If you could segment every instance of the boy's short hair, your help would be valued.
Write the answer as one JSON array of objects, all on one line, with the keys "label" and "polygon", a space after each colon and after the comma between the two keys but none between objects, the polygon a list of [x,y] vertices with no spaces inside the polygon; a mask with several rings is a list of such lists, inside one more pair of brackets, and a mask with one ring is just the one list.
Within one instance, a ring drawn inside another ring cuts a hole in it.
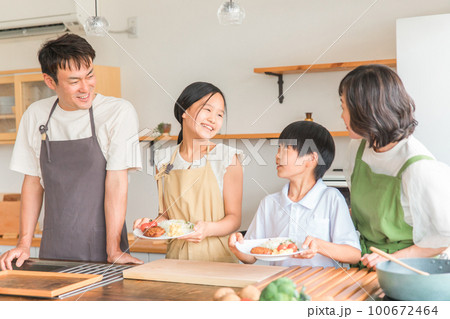
[{"label": "boy's short hair", "polygon": [[81,65],[88,66],[92,63],[95,57],[95,51],[89,43],[83,38],[74,34],[66,34],[56,39],[45,42],[38,53],[38,58],[41,66],[42,72],[51,76],[56,83],[58,83],[57,78],[57,74],[58,68],[63,69],[70,68],[70,63],[73,63],[75,67],[79,69]]},{"label": "boy's short hair", "polygon": [[314,171],[316,181],[321,178],[330,167],[335,157],[335,143],[329,131],[321,125],[311,121],[297,121],[288,125],[281,133],[279,139],[279,144],[285,146],[290,146],[298,152],[299,157],[307,154],[311,154],[314,152],[318,153],[319,158],[318,163]]}]

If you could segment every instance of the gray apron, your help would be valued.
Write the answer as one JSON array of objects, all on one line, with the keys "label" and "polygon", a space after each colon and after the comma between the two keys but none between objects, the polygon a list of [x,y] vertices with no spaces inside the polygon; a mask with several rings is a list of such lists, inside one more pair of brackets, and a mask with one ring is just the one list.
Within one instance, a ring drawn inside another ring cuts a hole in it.
[{"label": "gray apron", "polygon": [[[46,138],[41,141],[40,165],[45,189],[45,207],[44,226],[40,249],[39,258],[105,262],[107,258],[106,247],[106,231],[104,206],[106,167],[106,160],[97,141],[92,106],[89,110],[92,137],[74,140],[56,141],[50,141],[47,132],[50,119],[58,103],[58,98],[52,108],[46,124],[39,127],[40,132]],[[122,228],[120,249],[125,252],[128,248],[128,243],[125,222]]]}]

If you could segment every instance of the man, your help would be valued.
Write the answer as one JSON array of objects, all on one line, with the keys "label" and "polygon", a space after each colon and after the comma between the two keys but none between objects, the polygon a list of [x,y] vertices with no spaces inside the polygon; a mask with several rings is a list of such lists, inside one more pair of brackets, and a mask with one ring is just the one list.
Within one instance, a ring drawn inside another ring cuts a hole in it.
[{"label": "man", "polygon": [[29,256],[31,243],[45,193],[45,210],[43,234],[40,249],[39,258],[126,263],[143,263],[125,252],[128,248],[127,234],[124,221],[126,212],[128,181],[128,169],[141,169],[140,155],[135,165],[129,163],[132,156],[127,155],[127,142],[137,143],[138,122],[137,115],[132,105],[124,100],[95,93],[96,81],[92,63],[95,57],[95,51],[85,39],[73,34],[67,34],[44,44],[38,54],[45,83],[57,96],[35,102],[27,110],[22,117],[9,169],[25,174],[22,189],[22,199],[20,233],[17,247],[3,254],[0,258],[1,270],[10,269],[12,260],[17,257],[16,265],[20,267]]}]

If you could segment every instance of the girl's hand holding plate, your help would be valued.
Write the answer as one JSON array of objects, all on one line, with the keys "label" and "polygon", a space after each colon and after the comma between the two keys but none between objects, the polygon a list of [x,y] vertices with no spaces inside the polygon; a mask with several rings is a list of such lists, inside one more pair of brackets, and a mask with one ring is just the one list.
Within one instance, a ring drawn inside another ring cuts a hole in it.
[{"label": "girl's hand holding plate", "polygon": [[190,242],[199,243],[205,238],[208,237],[207,232],[208,222],[200,221],[195,224],[194,228],[194,232],[188,235],[179,238]]},{"label": "girl's hand holding plate", "polygon": [[140,228],[140,226],[146,223],[149,223],[150,221],[150,219],[148,218],[142,218],[135,220],[133,224],[133,230],[137,228]]}]

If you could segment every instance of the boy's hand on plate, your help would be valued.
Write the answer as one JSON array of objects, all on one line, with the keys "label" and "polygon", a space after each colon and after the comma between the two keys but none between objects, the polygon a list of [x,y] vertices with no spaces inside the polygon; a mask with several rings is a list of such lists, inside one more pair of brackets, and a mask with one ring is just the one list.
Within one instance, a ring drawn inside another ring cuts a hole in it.
[{"label": "boy's hand on plate", "polygon": [[242,233],[238,232],[237,232],[230,235],[229,238],[228,244],[230,249],[236,249],[236,242],[238,242],[242,244],[244,243],[244,239]]},{"label": "boy's hand on plate", "polygon": [[318,247],[317,242],[314,237],[308,235],[302,245],[303,250],[301,251],[297,254],[292,257],[296,258],[305,259],[310,259],[314,257],[317,253],[318,251]]}]

